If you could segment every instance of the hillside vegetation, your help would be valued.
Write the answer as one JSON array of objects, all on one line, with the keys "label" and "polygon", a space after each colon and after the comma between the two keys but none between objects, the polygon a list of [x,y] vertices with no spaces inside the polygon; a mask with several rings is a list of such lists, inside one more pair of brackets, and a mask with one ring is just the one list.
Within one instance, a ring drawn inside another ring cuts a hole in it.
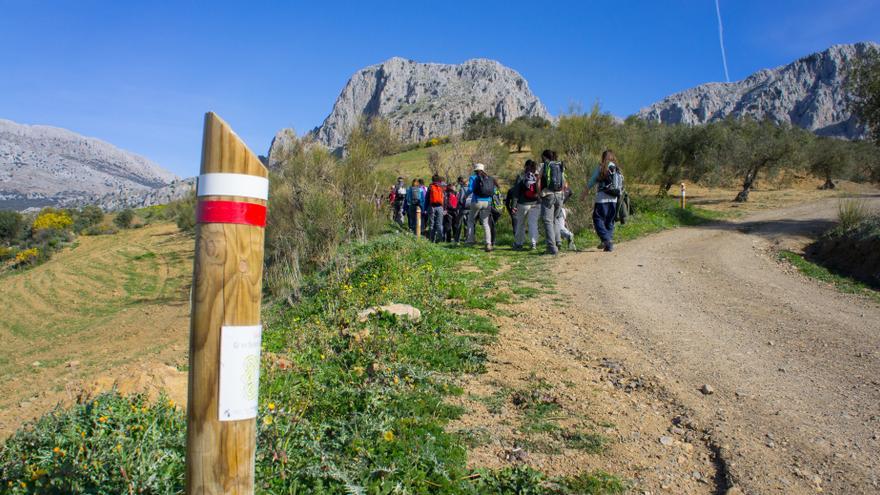
[{"label": "hillside vegetation", "polygon": [[16,426],[21,412],[15,405],[34,396],[49,401],[62,397],[58,395],[70,381],[110,372],[113,368],[144,356],[163,352],[171,344],[185,342],[188,313],[187,288],[191,279],[193,238],[179,233],[173,224],[157,224],[137,229],[125,230],[116,235],[83,236],[48,261],[29,270],[10,272],[0,276],[0,296],[6,305],[0,313],[0,379],[4,384],[4,393],[0,399],[0,415],[3,425]]}]

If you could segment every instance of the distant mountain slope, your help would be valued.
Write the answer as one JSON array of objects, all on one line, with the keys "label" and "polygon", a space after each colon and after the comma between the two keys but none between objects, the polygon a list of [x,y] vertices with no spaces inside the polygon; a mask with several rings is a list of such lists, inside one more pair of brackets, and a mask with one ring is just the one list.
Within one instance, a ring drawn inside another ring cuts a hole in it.
[{"label": "distant mountain slope", "polygon": [[467,118],[473,113],[483,112],[506,123],[522,115],[550,118],[546,108],[530,90],[527,82],[520,74],[496,61],[484,59],[469,60],[460,65],[429,63],[421,63],[396,57],[382,63],[364,68],[353,75],[336,101],[331,113],[313,133],[317,141],[333,149],[343,147],[351,131],[361,116],[381,116],[387,119],[406,142],[415,142],[446,135],[460,133]]},{"label": "distant mountain slope", "polygon": [[37,206],[75,204],[88,201],[110,194],[123,195],[136,194],[164,186],[179,178],[146,158],[130,153],[98,139],[86,137],[64,129],[39,125],[25,125],[0,119],[0,208],[23,209]]},{"label": "distant mountain slope", "polygon": [[865,42],[848,45],[836,45],[822,52],[812,54],[782,67],[761,70],[741,81],[729,83],[707,83],[670,96],[640,111],[637,115],[646,120],[673,123],[699,124],[721,119],[729,115],[740,116],[746,115],[788,123],[825,135],[850,138],[863,138],[867,130],[858,123],[848,108],[847,70],[854,59],[864,53],[871,47],[879,47],[876,43]]}]

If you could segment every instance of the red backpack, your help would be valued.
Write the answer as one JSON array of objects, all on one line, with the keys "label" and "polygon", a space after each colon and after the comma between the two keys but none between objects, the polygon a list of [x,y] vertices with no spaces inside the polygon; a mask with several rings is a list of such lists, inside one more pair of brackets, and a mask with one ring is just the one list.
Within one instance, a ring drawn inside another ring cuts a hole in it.
[{"label": "red backpack", "polygon": [[454,191],[450,191],[447,195],[448,201],[448,208],[454,210],[458,208],[458,196]]},{"label": "red backpack", "polygon": [[428,195],[428,201],[431,206],[443,206],[443,187],[438,184],[431,184],[429,188]]}]

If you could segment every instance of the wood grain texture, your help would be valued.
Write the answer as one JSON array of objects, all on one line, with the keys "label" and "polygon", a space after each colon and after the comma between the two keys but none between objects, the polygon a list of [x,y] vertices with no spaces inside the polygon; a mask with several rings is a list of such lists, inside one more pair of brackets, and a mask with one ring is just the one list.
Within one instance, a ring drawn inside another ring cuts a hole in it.
[{"label": "wood grain texture", "polygon": [[[196,228],[196,242],[193,278],[187,422],[186,494],[252,494],[254,490],[255,419],[220,422],[218,410],[219,383],[220,328],[224,325],[254,325],[260,323],[260,311],[264,229],[256,226],[228,224],[199,224]],[[207,113],[205,119],[201,169],[200,173],[225,172],[268,177],[268,171],[225,122],[213,113]],[[267,204],[261,200],[231,196],[204,196],[200,200],[222,199]]]}]

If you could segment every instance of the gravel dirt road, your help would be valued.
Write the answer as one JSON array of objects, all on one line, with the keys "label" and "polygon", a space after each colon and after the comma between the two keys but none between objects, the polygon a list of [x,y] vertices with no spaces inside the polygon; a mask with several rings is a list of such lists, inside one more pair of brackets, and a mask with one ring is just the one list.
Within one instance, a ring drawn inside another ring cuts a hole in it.
[{"label": "gravel dirt road", "polygon": [[[695,426],[705,434],[716,453],[721,482],[715,487],[718,492],[751,493],[880,493],[880,305],[871,298],[840,293],[834,288],[804,277],[776,259],[777,248],[797,248],[834,224],[838,200],[823,200],[696,228],[677,229],[619,245],[614,253],[584,252],[562,257],[557,263],[562,275],[557,287],[568,307],[564,319],[580,321],[582,351],[618,362],[632,375],[652,377],[667,396],[687,413]],[[880,207],[880,196],[868,200]],[[700,390],[707,384],[710,394]]]}]

